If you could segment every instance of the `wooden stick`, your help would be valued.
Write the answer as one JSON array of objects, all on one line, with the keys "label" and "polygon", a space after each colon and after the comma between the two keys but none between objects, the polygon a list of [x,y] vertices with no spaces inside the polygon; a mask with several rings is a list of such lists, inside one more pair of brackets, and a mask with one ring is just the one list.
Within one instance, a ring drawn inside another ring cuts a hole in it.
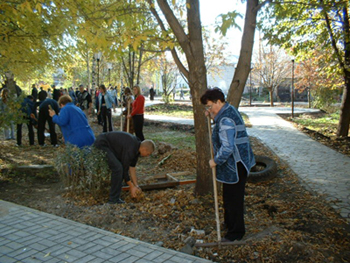
[{"label": "wooden stick", "polygon": [[129,133],[129,129],[130,119],[129,120],[128,116],[130,112],[130,100],[127,100],[127,118],[126,116],[127,120],[127,133]]},{"label": "wooden stick", "polygon": [[[221,236],[220,221],[218,203],[217,183],[216,180],[216,167],[213,167],[212,169],[212,173],[213,187],[214,192],[215,212],[217,229],[217,235],[219,249],[221,246]],[[210,149],[211,159],[214,159],[214,155],[212,139],[211,120],[209,114],[207,117],[208,123],[209,139],[210,145]]]}]

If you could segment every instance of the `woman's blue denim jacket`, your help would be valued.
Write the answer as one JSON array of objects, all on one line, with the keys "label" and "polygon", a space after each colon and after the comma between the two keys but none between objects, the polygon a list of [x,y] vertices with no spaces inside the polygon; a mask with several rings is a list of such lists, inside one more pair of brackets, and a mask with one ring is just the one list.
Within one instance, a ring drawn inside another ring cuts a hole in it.
[{"label": "woman's blue denim jacket", "polygon": [[[113,107],[114,101],[111,94],[107,91],[104,96],[105,103],[105,107],[106,105],[107,109],[109,109]],[[102,103],[101,104],[102,100],[102,93],[99,93],[98,100],[99,98],[99,109],[101,109]]]},{"label": "woman's blue denim jacket", "polygon": [[241,161],[249,174],[250,169],[255,165],[255,160],[244,122],[238,110],[229,104],[227,102],[221,109],[214,119],[215,123],[212,136],[214,152],[214,160],[216,164],[217,181],[224,183],[233,184],[239,182],[239,177],[237,173],[237,163]]}]

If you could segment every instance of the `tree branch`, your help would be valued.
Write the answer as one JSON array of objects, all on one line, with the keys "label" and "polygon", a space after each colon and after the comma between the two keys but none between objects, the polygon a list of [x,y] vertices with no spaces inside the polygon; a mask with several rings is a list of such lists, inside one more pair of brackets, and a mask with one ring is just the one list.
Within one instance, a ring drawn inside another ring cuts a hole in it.
[{"label": "tree branch", "polygon": [[[181,73],[186,77],[188,77],[189,72],[188,71],[183,64],[178,56],[177,52],[176,52],[175,48],[171,48],[173,49],[170,49],[172,56]],[[154,4],[152,0],[148,0],[149,6],[150,4],[150,9],[152,13],[156,19],[162,31],[167,33],[167,31],[163,22],[159,16],[153,5]]]}]

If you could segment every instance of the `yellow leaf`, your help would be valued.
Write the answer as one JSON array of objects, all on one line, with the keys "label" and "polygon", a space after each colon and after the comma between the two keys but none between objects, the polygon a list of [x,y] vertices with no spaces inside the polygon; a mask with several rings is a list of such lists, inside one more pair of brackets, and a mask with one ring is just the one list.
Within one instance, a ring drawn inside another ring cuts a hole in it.
[{"label": "yellow leaf", "polygon": [[189,10],[191,7],[189,3],[186,3],[186,6]]},{"label": "yellow leaf", "polygon": [[37,3],[36,6],[37,7],[35,7],[38,12],[38,13],[42,13],[41,12],[42,7],[40,3]]},{"label": "yellow leaf", "polygon": [[176,4],[176,0],[172,0],[172,4],[175,5]]},{"label": "yellow leaf", "polygon": [[26,7],[29,12],[32,12],[32,8],[31,7],[30,2],[26,2]]},{"label": "yellow leaf", "polygon": [[139,42],[138,41],[134,41],[132,45],[135,52],[136,50],[137,52]]},{"label": "yellow leaf", "polygon": [[51,252],[47,253],[44,257],[46,257],[50,256]]}]

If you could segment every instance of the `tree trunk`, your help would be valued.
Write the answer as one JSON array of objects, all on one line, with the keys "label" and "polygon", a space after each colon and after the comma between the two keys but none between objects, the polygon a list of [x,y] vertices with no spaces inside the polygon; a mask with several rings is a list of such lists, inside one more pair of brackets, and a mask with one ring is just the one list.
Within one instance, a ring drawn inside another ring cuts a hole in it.
[{"label": "tree trunk", "polygon": [[203,110],[203,106],[200,102],[200,98],[207,88],[207,81],[202,34],[202,30],[200,18],[200,11],[199,0],[186,0],[190,7],[187,12],[188,29],[190,42],[190,47],[185,51],[189,68],[189,78],[188,78],[192,100],[194,117],[196,144],[197,162],[197,180],[195,188],[195,194],[204,195],[213,191],[213,186],[211,170],[209,165],[210,155],[209,133],[205,115]]},{"label": "tree trunk", "polygon": [[[203,111],[204,109],[200,102],[201,95],[206,91],[207,87],[206,70],[204,58],[202,31],[201,23],[200,19],[199,0],[186,0],[187,12],[188,35],[184,30],[166,0],[156,0],[160,8],[179,43],[182,49],[185,54],[188,65],[188,73],[174,51],[172,53],[174,60],[178,67],[184,71],[184,75],[188,76],[187,78],[191,92],[194,116],[194,122],[196,143],[197,163],[197,180],[195,190],[195,194],[204,195],[213,192],[211,170],[209,166],[210,152],[208,133],[208,127],[206,122],[206,118]],[[156,17],[162,28],[165,28],[155,10],[153,8],[152,12]]]},{"label": "tree trunk", "polygon": [[6,87],[9,91],[10,96],[15,96],[16,94],[16,85],[14,79],[14,74],[11,72],[6,72],[5,75],[5,83]]},{"label": "tree trunk", "polygon": [[270,101],[270,106],[273,107],[274,105],[273,90],[272,88],[269,89]]},{"label": "tree trunk", "polygon": [[344,24],[343,22],[344,38],[344,51],[345,49],[344,58],[344,63],[343,70],[345,86],[343,91],[343,95],[341,109],[339,122],[337,130],[337,137],[347,137],[349,133],[350,115],[350,37],[349,39],[350,32],[349,15],[347,10],[344,6],[343,10]]},{"label": "tree trunk", "polygon": [[200,66],[196,61],[192,61],[192,63],[189,63],[189,80],[188,78],[191,93],[193,108],[194,116],[195,132],[196,142],[197,164],[197,179],[195,189],[195,193],[200,195],[204,195],[213,191],[213,186],[211,170],[209,166],[210,154],[209,134],[207,122],[204,112],[203,106],[200,102],[200,98],[207,88],[206,69],[204,63]]},{"label": "tree trunk", "polygon": [[143,51],[143,47],[142,43],[140,48],[139,55],[137,70],[137,77],[136,82],[138,86],[140,83],[140,77],[142,62]]},{"label": "tree trunk", "polygon": [[340,137],[347,137],[349,132],[350,118],[350,72],[347,72],[347,74],[345,82],[345,87],[343,91],[342,103],[341,106],[340,117],[337,129],[337,136]]},{"label": "tree trunk", "polygon": [[231,83],[227,98],[227,101],[237,108],[238,108],[245,85],[250,71],[252,54],[254,42],[254,37],[256,25],[256,20],[258,9],[259,4],[259,0],[248,0],[247,3],[245,21],[242,39],[241,44],[241,49],[239,58],[232,82]]}]

